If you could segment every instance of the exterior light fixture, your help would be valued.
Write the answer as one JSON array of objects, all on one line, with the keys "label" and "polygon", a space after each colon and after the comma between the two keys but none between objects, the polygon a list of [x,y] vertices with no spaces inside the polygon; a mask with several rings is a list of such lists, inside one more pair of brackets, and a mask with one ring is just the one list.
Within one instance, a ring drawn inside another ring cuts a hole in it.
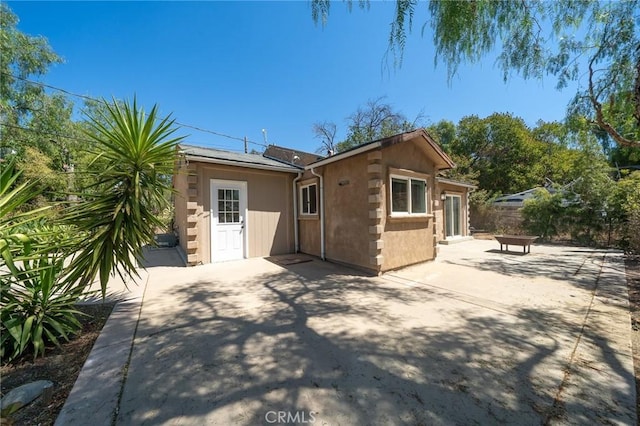
[{"label": "exterior light fixture", "polygon": [[446,197],[447,195],[446,191],[442,191],[441,194],[440,198],[442,201],[446,201]]}]

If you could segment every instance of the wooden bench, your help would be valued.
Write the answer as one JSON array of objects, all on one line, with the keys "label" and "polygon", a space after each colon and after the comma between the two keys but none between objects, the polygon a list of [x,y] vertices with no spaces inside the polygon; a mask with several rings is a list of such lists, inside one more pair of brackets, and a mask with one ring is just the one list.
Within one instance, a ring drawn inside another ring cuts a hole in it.
[{"label": "wooden bench", "polygon": [[503,251],[503,245],[507,246],[506,247],[506,251],[509,251],[509,245],[518,245],[523,246],[523,253],[530,253],[530,247],[533,242],[539,237],[537,236],[531,236],[509,235],[496,235],[495,238],[500,244],[500,251]]}]

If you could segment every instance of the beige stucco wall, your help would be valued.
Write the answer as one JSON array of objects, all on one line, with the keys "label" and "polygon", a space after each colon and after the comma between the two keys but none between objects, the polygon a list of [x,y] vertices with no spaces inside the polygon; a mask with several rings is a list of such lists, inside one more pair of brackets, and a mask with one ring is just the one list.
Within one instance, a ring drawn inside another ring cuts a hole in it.
[{"label": "beige stucco wall", "polygon": [[[369,151],[317,168],[316,172],[324,176],[326,259],[348,264],[377,273],[433,259],[436,253],[435,246],[434,206],[432,200],[435,190],[434,176],[436,172],[428,150],[420,145],[420,140],[400,143],[382,148],[375,152]],[[401,169],[413,172],[415,176],[426,177],[428,189],[427,200],[429,214],[421,217],[393,218],[389,216],[389,169]],[[300,251],[320,256],[320,218],[299,218]],[[377,190],[372,188],[372,181],[381,180],[379,205],[369,197]],[[307,171],[298,186],[310,183],[313,176]],[[373,232],[379,224],[383,227],[381,235]],[[376,208],[382,209],[382,218],[376,216]],[[382,255],[381,263],[376,265],[376,257]],[[382,243],[382,250],[377,249]]]},{"label": "beige stucco wall", "polygon": [[[210,216],[211,208],[211,179],[242,181],[247,182],[247,201],[248,215],[245,227],[248,237],[247,257],[258,257],[294,252],[293,212],[292,207],[292,182],[296,174],[206,163],[192,162],[190,167],[196,169],[192,172],[197,180],[195,199],[198,205],[196,212],[197,244],[197,263],[211,263],[211,220]],[[184,224],[177,223],[179,236],[183,233]],[[176,209],[176,222],[178,222],[178,209]]]},{"label": "beige stucco wall", "polygon": [[[382,236],[384,243],[382,253],[384,260],[381,266],[382,272],[399,268],[404,266],[435,259],[436,253],[434,235],[434,206],[433,199],[435,188],[434,177],[436,173],[433,162],[428,156],[426,149],[420,146],[420,144],[410,141],[391,146],[382,150],[382,179],[383,185],[381,189],[384,200],[382,204],[383,212],[382,226],[384,230]],[[427,197],[428,213],[427,217],[416,217],[398,218],[390,216],[389,168],[406,170],[423,175],[428,175],[427,180],[428,193]]]},{"label": "beige stucco wall", "polygon": [[384,262],[382,265],[382,272],[400,268],[405,266],[435,259],[435,250],[433,242],[433,218],[407,219],[395,219],[387,218],[385,224],[383,237],[384,241],[384,247],[382,251],[384,258]]},{"label": "beige stucco wall", "polygon": [[368,249],[369,245],[368,222],[369,213],[368,204],[367,169],[367,158],[365,153],[344,160],[329,164],[324,167],[324,185],[326,209],[325,231],[326,235],[326,258],[370,269]]}]

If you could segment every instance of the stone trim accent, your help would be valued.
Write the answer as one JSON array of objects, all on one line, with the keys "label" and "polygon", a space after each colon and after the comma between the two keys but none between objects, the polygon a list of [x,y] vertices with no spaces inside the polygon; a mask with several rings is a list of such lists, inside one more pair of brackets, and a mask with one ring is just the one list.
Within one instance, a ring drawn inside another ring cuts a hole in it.
[{"label": "stone trim accent", "polygon": [[187,193],[187,228],[186,233],[187,237],[186,246],[187,262],[189,266],[193,266],[199,263],[199,247],[198,224],[199,215],[202,211],[202,206],[199,206],[198,201],[198,181],[197,168],[193,165],[189,165],[187,171],[188,174],[187,179],[188,188]]},{"label": "stone trim accent", "polygon": [[378,273],[380,273],[384,262],[384,257],[382,254],[384,243],[382,236],[384,229],[382,222],[384,218],[383,202],[384,204],[383,182],[382,151],[378,149],[367,154],[368,166],[367,164],[368,184],[369,224],[369,265]]}]

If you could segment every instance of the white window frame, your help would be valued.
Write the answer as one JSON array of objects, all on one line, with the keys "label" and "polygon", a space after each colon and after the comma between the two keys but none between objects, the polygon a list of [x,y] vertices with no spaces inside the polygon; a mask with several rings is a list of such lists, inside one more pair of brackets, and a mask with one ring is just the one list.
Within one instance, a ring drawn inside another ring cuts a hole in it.
[{"label": "white window frame", "polygon": [[[318,215],[318,187],[317,183],[311,183],[304,185],[300,186],[299,201],[300,199],[300,208],[299,210],[301,215],[308,216]],[[310,197],[306,197],[310,200],[309,201],[306,206],[304,203],[304,199],[303,195],[305,188],[309,194],[309,188],[315,185],[315,211],[312,212],[310,211],[311,205]]]},{"label": "white window frame", "polygon": [[[389,209],[391,217],[426,217],[430,215],[429,188],[427,179],[404,175],[394,174],[389,174]],[[393,211],[393,179],[407,181],[407,211]],[[411,207],[412,203],[411,196],[411,181],[420,181],[425,183],[425,212],[411,212]]]}]

